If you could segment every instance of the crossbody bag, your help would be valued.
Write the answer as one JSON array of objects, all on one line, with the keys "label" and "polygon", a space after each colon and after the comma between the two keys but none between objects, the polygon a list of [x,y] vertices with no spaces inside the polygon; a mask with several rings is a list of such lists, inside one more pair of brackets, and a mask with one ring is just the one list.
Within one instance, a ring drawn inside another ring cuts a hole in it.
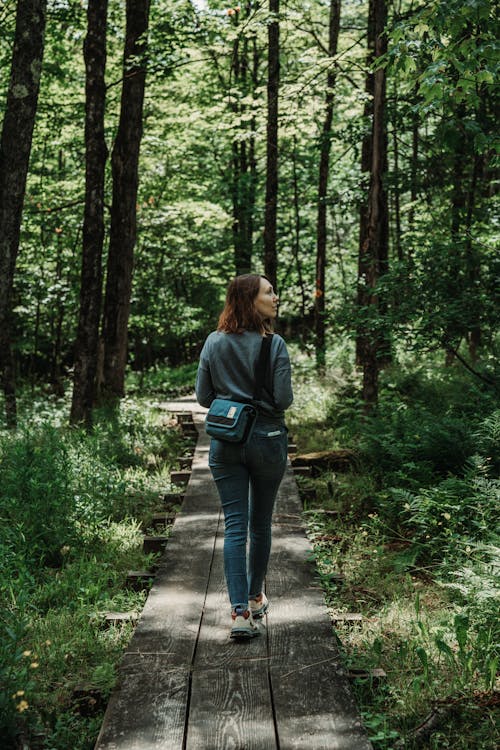
[{"label": "crossbody bag", "polygon": [[258,414],[257,409],[253,402],[259,401],[263,387],[270,355],[271,344],[273,335],[271,334],[263,337],[255,374],[255,387],[252,402],[246,403],[225,399],[216,398],[211,404],[205,420],[205,430],[210,436],[220,440],[237,444],[245,444],[251,436]]}]

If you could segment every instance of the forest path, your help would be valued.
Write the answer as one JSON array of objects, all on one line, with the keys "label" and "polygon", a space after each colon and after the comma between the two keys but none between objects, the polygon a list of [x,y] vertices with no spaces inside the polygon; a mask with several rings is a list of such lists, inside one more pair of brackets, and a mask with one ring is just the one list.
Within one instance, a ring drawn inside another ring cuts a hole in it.
[{"label": "forest path", "polygon": [[371,749],[343,668],[321,592],[314,582],[314,566],[309,560],[311,549],[301,521],[301,504],[292,470],[289,465],[279,492],[273,527],[273,547],[266,584],[271,609],[260,625],[262,636],[240,644],[229,640],[230,616],[223,571],[223,520],[216,488],[208,467],[209,439],[203,428],[204,410],[190,397],[162,404],[168,411],[192,413],[198,433],[191,474],[183,502],[140,619],[121,664],[118,685],[110,699],[95,750],[361,750]]}]

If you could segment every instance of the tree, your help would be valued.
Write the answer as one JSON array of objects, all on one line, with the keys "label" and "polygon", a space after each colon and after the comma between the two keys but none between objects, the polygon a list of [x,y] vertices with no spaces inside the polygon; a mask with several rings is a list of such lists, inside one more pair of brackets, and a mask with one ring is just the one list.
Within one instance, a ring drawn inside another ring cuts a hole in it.
[{"label": "tree", "polygon": [[320,153],[318,187],[317,231],[315,307],[315,336],[316,360],[317,366],[320,370],[324,368],[326,351],[325,340],[325,281],[327,230],[327,200],[331,143],[331,130],[332,126],[336,72],[334,60],[337,50],[340,22],[341,0],[330,0],[328,55],[330,59],[327,77],[326,88],[325,114],[320,139]]},{"label": "tree", "polygon": [[82,245],[82,262],[79,321],[75,350],[73,395],[70,419],[74,423],[84,421],[90,426],[95,393],[98,358],[99,326],[101,311],[102,287],[102,255],[104,235],[104,181],[107,152],[104,130],[104,119],[106,96],[105,78],[106,54],[107,0],[89,0],[87,13],[88,27],[84,48],[84,55],[86,67],[86,110],[85,133],[86,155],[86,182]]},{"label": "tree", "polygon": [[277,229],[278,181],[278,104],[279,82],[279,0],[269,0],[269,9],[271,16],[268,27],[268,73],[267,96],[268,107],[267,124],[266,184],[265,201],[264,252],[264,273],[276,289],[277,277],[277,251],[276,247]]},{"label": "tree", "polygon": [[136,233],[136,208],[138,188],[138,161],[143,128],[143,107],[146,72],[145,58],[150,4],[148,0],[127,0],[122,93],[119,124],[111,159],[113,183],[113,191],[103,326],[103,343],[104,347],[102,392],[107,397],[123,397],[128,344],[128,330]]},{"label": "tree", "polygon": [[16,27],[8,93],[0,143],[0,367],[3,383],[7,423],[11,426],[16,425],[16,400],[15,369],[11,336],[11,313],[13,282],[19,245],[20,231],[27,176],[38,98],[44,47],[44,37],[46,18],[46,0],[18,0],[16,16]]},{"label": "tree", "polygon": [[385,336],[384,308],[378,287],[381,276],[388,271],[388,207],[385,183],[387,172],[387,134],[385,118],[386,96],[386,79],[385,68],[376,65],[387,51],[387,38],[385,34],[387,19],[386,0],[370,0],[368,40],[370,45],[373,39],[373,57],[374,73],[368,72],[366,89],[370,94],[373,90],[373,110],[370,136],[363,143],[362,168],[369,164],[370,178],[367,201],[361,212],[358,281],[358,301],[363,318],[361,335],[357,338],[359,362],[363,370],[363,400],[367,411],[378,401],[378,377],[382,359],[387,353],[387,342]]}]

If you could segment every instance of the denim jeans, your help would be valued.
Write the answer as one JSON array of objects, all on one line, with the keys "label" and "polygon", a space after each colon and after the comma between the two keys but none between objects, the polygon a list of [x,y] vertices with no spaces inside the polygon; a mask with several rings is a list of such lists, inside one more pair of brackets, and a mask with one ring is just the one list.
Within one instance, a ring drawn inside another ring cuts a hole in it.
[{"label": "denim jeans", "polygon": [[[237,445],[217,440],[212,438],[209,455],[209,465],[218,489],[225,518],[224,553],[224,569],[232,609],[237,606],[248,607],[248,598],[255,598],[261,593],[268,563],[271,546],[271,533],[272,513],[278,489],[286,467],[288,439],[286,426],[259,417],[249,442],[245,446]],[[247,538],[249,534],[248,563],[247,558]]]}]

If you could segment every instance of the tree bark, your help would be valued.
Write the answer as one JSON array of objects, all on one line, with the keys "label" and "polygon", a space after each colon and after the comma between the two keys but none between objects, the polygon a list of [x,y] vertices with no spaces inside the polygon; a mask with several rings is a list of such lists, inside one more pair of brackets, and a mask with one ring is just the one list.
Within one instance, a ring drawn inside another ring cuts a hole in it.
[{"label": "tree bark", "polygon": [[[362,247],[367,233],[369,209],[368,200],[373,147],[373,114],[374,76],[372,69],[375,53],[376,32],[374,15],[375,11],[375,0],[370,0],[368,8],[366,73],[365,86],[366,97],[363,115],[365,123],[365,131],[362,142],[361,159],[361,187],[365,196],[360,205],[360,216],[358,270],[357,303],[359,311],[369,303],[366,282],[368,271],[368,258]],[[362,369],[367,343],[367,337],[362,324],[358,322],[356,341],[356,364]]]},{"label": "tree bark", "polygon": [[[467,278],[469,290],[474,290],[480,288],[480,278],[481,268],[480,259],[474,245],[471,232],[474,213],[478,179],[480,178],[483,164],[483,158],[479,155],[475,153],[470,185],[467,197],[467,204],[465,220],[465,230],[466,234],[465,247],[465,258],[467,273]],[[473,363],[477,362],[477,352],[480,345],[482,337],[478,309],[474,310],[475,316],[467,336],[470,356]],[[474,299],[477,295],[473,294]]]},{"label": "tree bark", "polygon": [[74,381],[70,419],[72,423],[84,422],[89,429],[92,421],[92,411],[95,395],[99,340],[99,329],[102,295],[102,256],[104,236],[104,183],[107,152],[104,130],[104,121],[106,94],[105,77],[106,53],[107,0],[89,0],[87,14],[88,26],[84,49],[84,56],[86,71],[86,112],[85,133],[86,155],[86,178],[85,201],[82,241],[82,262],[78,329],[75,350]]},{"label": "tree bark", "polygon": [[292,248],[295,261],[301,300],[300,313],[303,321],[306,314],[306,293],[302,268],[300,257],[301,230],[300,202],[297,169],[297,140],[294,134],[293,143],[292,159],[293,199],[294,216],[293,243]]},{"label": "tree bark", "polygon": [[[388,270],[388,214],[387,195],[384,183],[387,172],[387,132],[385,119],[386,97],[386,84],[385,69],[379,68],[374,72],[373,87],[373,114],[371,144],[370,186],[366,213],[362,214],[360,238],[360,254],[359,267],[362,272],[358,281],[359,301],[364,309],[363,313],[368,319],[369,327],[363,331],[360,350],[363,373],[363,399],[366,411],[370,411],[377,401],[378,395],[378,376],[382,360],[387,356],[387,340],[384,334],[384,317],[385,309],[376,290],[379,279]],[[375,35],[374,63],[387,51],[387,42],[384,32],[387,19],[387,9],[386,0],[370,0],[373,5],[373,19]]]},{"label": "tree bark", "polygon": [[[320,152],[318,190],[317,230],[316,275],[315,300],[315,339],[316,365],[319,370],[324,370],[326,353],[325,330],[325,282],[327,231],[327,199],[329,172],[329,165],[331,146],[331,130],[332,126],[336,72],[335,66],[331,62],[328,71],[326,87],[326,102],[325,115],[320,140]],[[328,58],[333,58],[337,53],[340,20],[341,0],[330,0]]]},{"label": "tree bark", "polygon": [[265,206],[264,245],[264,270],[265,274],[276,290],[277,286],[277,250],[276,246],[277,232],[278,171],[278,104],[279,82],[279,0],[269,0],[269,9],[271,17],[268,27],[268,44],[267,127],[266,182]]},{"label": "tree bark", "polygon": [[5,400],[6,423],[13,428],[17,422],[16,404],[15,367],[11,336],[11,312],[13,283],[18,252],[22,214],[34,125],[38,101],[39,87],[44,48],[44,38],[46,18],[46,0],[17,0],[16,25],[9,86],[0,142],[0,369]]},{"label": "tree bark", "polygon": [[[249,133],[238,134],[234,139],[232,145],[232,192],[234,257],[236,274],[250,273],[252,265],[253,243],[253,225],[255,202],[256,168],[255,145],[256,119],[253,115],[249,124]],[[235,115],[242,120],[247,111],[247,97],[254,96],[258,83],[258,55],[255,37],[237,36],[234,42],[231,67],[231,75],[235,90],[231,108]],[[232,16],[234,24],[238,26],[240,14],[246,21],[254,9],[252,3],[247,3]]]},{"label": "tree bark", "polygon": [[149,0],[127,0],[126,11],[127,16],[120,118],[111,160],[112,166],[113,190],[103,327],[103,362],[102,395],[112,400],[123,396],[127,356],[128,330],[136,233],[136,206],[138,187],[138,164],[143,125],[142,121],[146,71],[144,58],[147,44],[146,40],[150,4]]}]

